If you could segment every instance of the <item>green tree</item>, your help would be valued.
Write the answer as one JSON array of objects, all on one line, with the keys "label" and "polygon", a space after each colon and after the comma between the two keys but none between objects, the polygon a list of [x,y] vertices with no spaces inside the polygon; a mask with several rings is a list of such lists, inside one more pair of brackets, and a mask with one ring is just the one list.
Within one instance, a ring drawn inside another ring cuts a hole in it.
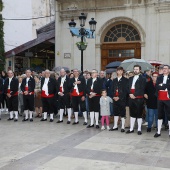
[{"label": "green tree", "polygon": [[[0,70],[4,70],[5,61],[4,52],[5,54],[4,45],[4,30],[3,32],[4,24],[2,14],[0,14]],[[3,8],[3,2],[4,1],[0,0],[0,12],[2,12]]]}]

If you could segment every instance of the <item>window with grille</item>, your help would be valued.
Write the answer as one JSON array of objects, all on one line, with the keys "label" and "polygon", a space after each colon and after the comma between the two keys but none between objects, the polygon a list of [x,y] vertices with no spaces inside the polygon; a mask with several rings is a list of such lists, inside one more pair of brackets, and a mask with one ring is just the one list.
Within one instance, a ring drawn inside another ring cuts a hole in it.
[{"label": "window with grille", "polygon": [[106,34],[104,40],[104,42],[116,42],[121,39],[122,40],[123,38],[123,40],[128,42],[131,41],[140,41],[140,36],[137,30],[133,27],[129,25],[125,24],[119,24],[117,25],[116,25],[109,30]]},{"label": "window with grille", "polygon": [[135,50],[133,49],[129,49],[131,50],[109,50],[109,58],[114,58],[125,57],[129,58],[127,57],[132,58],[135,56]]}]

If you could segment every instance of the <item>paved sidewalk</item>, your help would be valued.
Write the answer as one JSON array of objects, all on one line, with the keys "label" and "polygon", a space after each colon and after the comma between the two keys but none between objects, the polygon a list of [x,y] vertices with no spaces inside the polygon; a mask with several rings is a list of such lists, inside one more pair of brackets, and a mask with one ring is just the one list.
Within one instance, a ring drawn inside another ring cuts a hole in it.
[{"label": "paved sidewalk", "polygon": [[116,132],[104,131],[98,130],[94,128],[88,130],[83,124],[83,120],[81,117],[79,125],[66,125],[67,120],[65,118],[63,124],[56,124],[57,118],[53,123],[47,122],[40,122],[40,118],[34,118],[34,122],[22,122],[22,118],[20,117],[18,122],[7,121],[7,115],[2,115],[2,119],[0,122],[0,145],[0,170],[74,170],[128,170],[170,170],[170,139],[168,135],[168,131],[162,131],[162,137],[155,139],[153,136],[155,132],[153,129],[151,133],[147,133],[145,127],[143,127],[143,133],[140,137],[136,133],[130,134],[121,133],[120,130]]}]

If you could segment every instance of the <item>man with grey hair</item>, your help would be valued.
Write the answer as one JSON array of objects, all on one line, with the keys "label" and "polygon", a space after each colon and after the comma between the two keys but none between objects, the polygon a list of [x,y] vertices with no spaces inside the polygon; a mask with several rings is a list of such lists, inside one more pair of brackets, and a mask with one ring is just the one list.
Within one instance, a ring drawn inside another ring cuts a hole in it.
[{"label": "man with grey hair", "polygon": [[81,112],[83,112],[84,120],[84,124],[82,125],[87,125],[87,118],[86,105],[85,101],[86,91],[85,92],[86,88],[86,85],[85,80],[83,76],[80,76],[80,73],[78,69],[74,69],[73,72],[74,76],[71,80],[70,78],[70,85],[72,100],[72,105],[75,117],[75,120],[73,124],[74,125],[79,123],[78,119],[79,105],[80,107]]},{"label": "man with grey hair", "polygon": [[66,71],[63,69],[61,69],[60,72],[60,77],[58,79],[58,86],[59,84],[58,88],[59,102],[60,111],[59,114],[60,114],[60,118],[57,122],[57,123],[61,123],[63,122],[63,118],[64,110],[66,107],[68,114],[68,119],[67,124],[70,124],[71,122],[71,110],[70,93],[70,86],[69,88],[70,78],[66,75]]},{"label": "man with grey hair", "polygon": [[[14,74],[12,70],[9,70],[8,73],[8,77],[9,78],[5,79],[4,86],[4,94],[6,94],[7,98],[8,108],[10,115],[9,119],[8,120],[10,121],[14,119],[15,122],[18,121],[18,84],[19,86],[18,78],[17,80],[14,76]],[[13,118],[13,114],[15,114],[15,119]]]},{"label": "man with grey hair", "polygon": [[28,114],[30,117],[30,122],[34,121],[33,120],[33,116],[34,104],[34,96],[35,82],[34,78],[31,77],[31,70],[27,69],[29,70],[26,70],[26,78],[23,79],[21,85],[21,90],[23,93],[24,110],[25,118],[23,119],[23,123],[25,121],[28,121]]},{"label": "man with grey hair", "polygon": [[106,89],[106,86],[105,86],[107,82],[106,75],[105,71],[100,71],[99,73],[99,77],[102,81],[103,87],[103,89]]},{"label": "man with grey hair", "polygon": [[57,84],[56,80],[50,77],[50,72],[49,70],[45,70],[45,78],[44,76],[41,80],[41,87],[42,93],[41,93],[43,109],[43,119],[42,117],[41,121],[47,121],[47,113],[50,113],[50,122],[53,122],[54,106],[54,96],[56,95],[57,91]]},{"label": "man with grey hair", "polygon": [[103,83],[101,79],[97,77],[98,75],[98,71],[95,69],[93,69],[91,73],[92,74],[92,78],[88,79],[86,91],[89,96],[89,105],[90,117],[91,123],[86,127],[89,128],[94,127],[94,117],[96,121],[96,127],[98,130],[99,126],[99,115],[100,107],[99,103],[101,95],[101,91],[103,87]]},{"label": "man with grey hair", "polygon": [[170,77],[169,72],[170,66],[168,65],[164,65],[163,68],[163,74],[158,77],[156,83],[156,91],[158,98],[158,124],[157,133],[153,136],[156,138],[160,136],[161,136],[161,131],[164,115],[165,114],[167,115],[169,127],[169,137],[170,135]]}]

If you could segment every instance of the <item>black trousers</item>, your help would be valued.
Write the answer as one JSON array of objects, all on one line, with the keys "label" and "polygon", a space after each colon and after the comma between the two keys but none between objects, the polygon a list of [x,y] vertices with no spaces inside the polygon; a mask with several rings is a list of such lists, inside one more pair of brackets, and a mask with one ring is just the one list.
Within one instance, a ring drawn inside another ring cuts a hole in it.
[{"label": "black trousers", "polygon": [[3,99],[3,94],[0,94],[0,108],[1,110],[1,106]]},{"label": "black trousers", "polygon": [[6,94],[3,93],[2,96],[2,107],[5,108],[5,102],[6,104],[6,108],[8,108],[7,98]]},{"label": "black trousers", "polygon": [[34,95],[23,95],[24,111],[25,110],[35,111],[34,110]]},{"label": "black trousers", "polygon": [[55,101],[54,97],[50,97],[52,98],[42,98],[43,112],[45,112],[50,113],[48,114],[54,113],[54,105]]},{"label": "black trousers", "polygon": [[165,117],[165,113],[167,116],[168,121],[170,121],[170,100],[158,100],[158,119],[164,119]]},{"label": "black trousers", "polygon": [[85,100],[83,101],[81,100],[82,96],[72,96],[72,103],[73,111],[75,112],[79,112],[79,107],[80,105],[80,110],[81,112],[85,112],[86,110],[86,104]]},{"label": "black trousers", "polygon": [[143,109],[144,103],[144,99],[143,98],[139,99],[131,99],[130,97],[129,102],[129,104],[130,116],[134,118],[142,118]]},{"label": "black trousers", "polygon": [[94,96],[96,97],[89,98],[89,111],[92,112],[92,111],[96,112],[100,112],[100,106],[99,102],[100,100],[100,96]]},{"label": "black trousers", "polygon": [[114,116],[118,116],[125,117],[126,113],[126,101],[120,100],[120,99],[117,101],[113,101],[113,104]]},{"label": "black trousers", "polygon": [[8,110],[9,112],[12,111],[18,111],[18,96],[13,96],[9,98],[7,97],[8,106]]},{"label": "black trousers", "polygon": [[64,96],[59,96],[59,105],[60,109],[65,109],[65,106],[67,108],[71,108],[71,105],[70,94],[64,94]]}]

